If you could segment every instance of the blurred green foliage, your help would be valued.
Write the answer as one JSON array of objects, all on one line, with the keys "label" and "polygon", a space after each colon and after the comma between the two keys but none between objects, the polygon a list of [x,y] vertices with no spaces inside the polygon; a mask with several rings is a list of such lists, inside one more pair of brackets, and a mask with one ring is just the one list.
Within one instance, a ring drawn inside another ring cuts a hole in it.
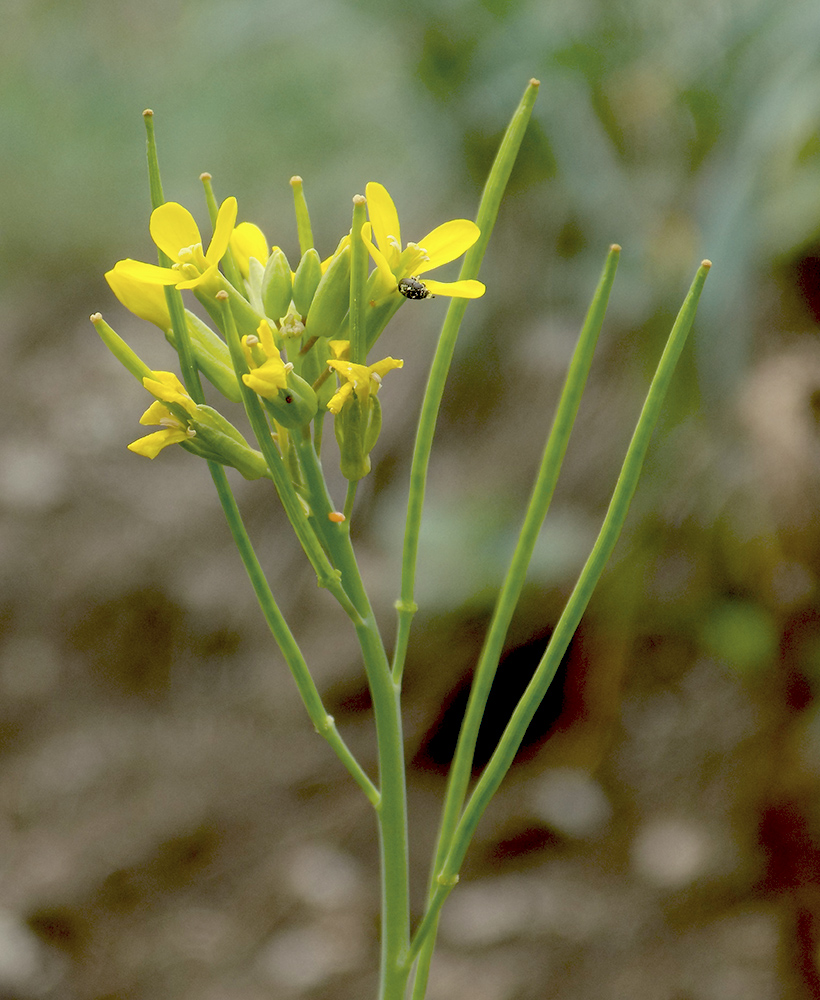
[{"label": "blurred green foliage", "polygon": [[609,242],[622,242],[626,251],[613,310],[619,325],[662,329],[683,282],[703,255],[717,263],[700,324],[699,381],[713,398],[734,382],[757,334],[762,284],[774,265],[807,250],[820,236],[820,51],[820,8],[810,0],[719,0],[709,3],[587,0],[570,4],[537,0],[420,0],[411,8],[352,0],[294,3],[245,0],[132,4],[118,0],[19,0],[6,6],[0,52],[2,67],[0,179],[6,192],[1,257],[5,287],[46,275],[82,284],[123,251],[138,255],[147,240],[141,109],[155,108],[168,196],[196,204],[200,169],[213,172],[219,192],[238,194],[244,215],[260,219],[284,246],[293,242],[287,181],[294,172],[304,175],[322,246],[347,224],[349,197],[375,177],[404,195],[402,210],[412,228],[424,226],[447,205],[470,214],[504,123],[529,76],[538,76],[544,85],[531,132],[492,262],[500,310],[521,302],[534,314],[548,307],[577,312]]}]

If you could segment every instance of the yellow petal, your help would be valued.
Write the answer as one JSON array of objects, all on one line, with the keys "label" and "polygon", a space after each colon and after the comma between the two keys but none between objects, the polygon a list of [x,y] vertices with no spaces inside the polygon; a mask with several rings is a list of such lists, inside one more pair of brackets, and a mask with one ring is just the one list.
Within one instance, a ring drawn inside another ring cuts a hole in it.
[{"label": "yellow petal", "polygon": [[366,245],[380,275],[381,283],[384,287],[385,292],[396,288],[397,282],[390,265],[384,255],[380,252],[369,238],[369,234],[365,233],[368,227],[363,227],[362,232],[363,241]]},{"label": "yellow petal", "polygon": [[174,416],[164,403],[159,400],[155,400],[142,415],[138,423],[148,426],[157,425],[162,425],[167,421],[174,421],[179,425],[179,421]]},{"label": "yellow petal", "polygon": [[267,261],[269,254],[269,249],[266,237],[259,227],[250,222],[243,222],[235,227],[230,238],[230,248],[244,278],[249,276],[249,258],[254,257],[264,265]]},{"label": "yellow petal", "polygon": [[[218,265],[215,263],[200,274],[192,278],[186,280],[179,280],[176,287],[180,290],[191,289],[197,287],[202,287],[204,291],[209,291],[206,287],[218,274]],[[221,286],[218,282],[211,291],[215,294]],[[180,279],[183,277],[180,273]]]},{"label": "yellow petal", "polygon": [[181,381],[173,372],[153,371],[152,376],[143,378],[143,386],[158,399],[167,402],[180,404],[189,409],[189,404],[193,403]]},{"label": "yellow petal", "polygon": [[127,446],[131,451],[152,459],[163,449],[172,444],[187,440],[188,435],[185,430],[168,428],[154,432],[135,441]]},{"label": "yellow petal", "polygon": [[138,317],[153,323],[164,331],[170,328],[171,322],[164,293],[160,286],[139,281],[123,271],[121,261],[105,274],[106,280],[117,298],[123,305]]},{"label": "yellow petal", "polygon": [[251,389],[263,397],[270,399],[276,399],[280,389],[287,389],[287,379],[284,364],[277,354],[274,358],[270,358],[261,366],[242,376],[243,382]]},{"label": "yellow petal", "polygon": [[228,197],[222,204],[219,209],[212,239],[205,256],[209,265],[217,265],[226,253],[235,224],[237,215],[237,201],[235,197]]},{"label": "yellow petal", "polygon": [[331,340],[327,343],[333,355],[333,359],[340,360],[347,360],[349,357],[349,348],[350,344],[349,340]]},{"label": "yellow petal", "polygon": [[451,220],[436,228],[417,244],[426,251],[429,260],[416,267],[416,273],[422,273],[452,261],[463,255],[476,241],[481,234],[477,225],[470,220]]},{"label": "yellow petal", "polygon": [[201,243],[202,239],[197,225],[191,213],[177,202],[167,202],[152,211],[150,223],[150,233],[156,245],[172,260],[179,261],[179,250]]},{"label": "yellow petal", "polygon": [[329,360],[327,363],[328,367],[333,369],[350,382],[355,387],[367,384],[370,376],[370,370],[367,366],[353,363],[346,360]]},{"label": "yellow petal", "polygon": [[125,259],[117,263],[121,274],[137,282],[156,285],[176,285],[183,279],[180,271],[130,259]]},{"label": "yellow petal", "polygon": [[388,357],[369,366],[370,373],[377,375],[380,379],[389,371],[403,367],[403,360],[398,360],[391,357]]},{"label": "yellow petal", "polygon": [[327,409],[336,415],[340,412],[344,403],[352,393],[354,387],[352,382],[345,382],[333,397],[332,396],[327,405]]},{"label": "yellow petal", "polygon": [[399,219],[393,200],[382,184],[371,182],[366,185],[366,193],[368,213],[379,248],[393,269],[396,265],[400,254],[401,238]]},{"label": "yellow petal", "polygon": [[263,320],[259,325],[257,331],[257,335],[264,351],[266,355],[270,358],[275,356],[279,357],[279,353],[276,347],[271,328],[267,321]]},{"label": "yellow petal", "polygon": [[441,282],[430,279],[425,279],[424,284],[433,295],[447,297],[453,297],[473,299],[483,296],[485,292],[485,286],[479,281],[472,279],[466,279],[453,282]]},{"label": "yellow petal", "polygon": [[143,385],[148,381],[154,381],[164,386],[168,389],[181,393],[185,393],[185,387],[179,378],[175,373],[162,370],[153,370],[151,379],[143,379]]}]

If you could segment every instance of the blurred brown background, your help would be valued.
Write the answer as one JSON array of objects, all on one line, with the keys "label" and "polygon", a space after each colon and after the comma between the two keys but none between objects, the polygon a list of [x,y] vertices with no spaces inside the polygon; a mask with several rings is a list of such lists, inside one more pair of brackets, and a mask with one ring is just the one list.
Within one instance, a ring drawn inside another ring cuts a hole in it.
[{"label": "blurred brown background", "polygon": [[[472,215],[503,129],[531,75],[542,91],[483,270],[488,295],[468,309],[434,454],[405,699],[417,900],[465,688],[522,512],[572,345],[610,242],[625,249],[588,392],[481,741],[483,759],[540,652],[595,534],[664,337],[701,257],[715,266],[623,539],[517,764],[487,816],[444,916],[429,1000],[632,1000],[797,1000],[820,995],[820,717],[820,521],[820,347],[820,8],[810,0],[631,1],[419,0],[410,7],[362,0],[147,3],[6,0],[0,37],[0,313],[4,350],[0,436],[0,997],[4,1000],[351,1000],[375,995],[377,892],[375,829],[368,807],[311,727],[255,607],[201,461],[170,450],[151,463],[126,452],[146,398],[100,343],[86,317],[98,309],[156,369],[173,364],[162,337],[123,313],[102,278],[119,257],[151,258],[141,110],[154,108],[166,194],[203,216],[200,170],[295,259],[289,176],[304,176],[319,250],[328,254],[349,225],[351,196],[378,179],[394,194],[407,240],[452,217]],[[382,343],[407,365],[384,385],[385,430],[355,518],[363,566],[390,643],[413,423],[444,302],[408,303]],[[269,491],[239,481],[237,489],[261,557],[343,734],[371,767],[372,720],[354,643],[341,616],[315,587]]]}]

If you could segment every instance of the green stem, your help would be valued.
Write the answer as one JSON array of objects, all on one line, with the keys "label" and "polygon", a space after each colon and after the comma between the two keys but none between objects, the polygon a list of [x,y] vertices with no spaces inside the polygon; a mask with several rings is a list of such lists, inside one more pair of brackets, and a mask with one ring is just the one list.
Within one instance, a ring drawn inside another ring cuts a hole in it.
[{"label": "green stem", "polygon": [[322,526],[322,539],[341,573],[342,582],[361,619],[355,625],[373,703],[379,762],[380,801],[377,808],[382,879],[382,914],[380,1000],[402,1000],[409,970],[406,957],[409,946],[409,893],[406,784],[399,686],[394,683],[375,617],[364,587],[349,536],[348,523],[336,524],[327,518],[333,509],[319,461],[308,434],[294,436],[310,505],[317,524]]},{"label": "green stem", "polygon": [[[550,504],[585,386],[618,264],[620,248],[615,244],[610,250],[598,285],[585,319],[561,395],[533,491],[510,565],[498,598],[475,673],[449,777],[431,878],[441,869],[461,812],[470,778],[475,747],[481,722],[508,629],[523,588],[534,548]],[[419,972],[428,966],[436,938],[431,932],[423,947],[416,981],[421,982]]]},{"label": "green stem", "polygon": [[316,731],[326,740],[374,807],[379,808],[380,798],[378,790],[363,770],[336,729],[333,717],[327,712],[299,647],[277,605],[246,530],[223,467],[215,462],[207,462],[230,530],[264,617],[292,675]]},{"label": "green stem", "polygon": [[[419,538],[429,462],[437,418],[456,341],[468,299],[451,299],[434,357],[422,405],[412,461],[402,560],[401,595],[396,604],[398,624],[393,664],[393,676],[397,683],[401,682],[412,620],[417,610],[415,599],[415,577]],[[499,210],[501,200],[526,128],[538,90],[539,82],[532,79],[509,125],[485,186],[476,221],[480,231],[479,240],[467,251],[459,279],[476,278]]]},{"label": "green stem", "polygon": [[344,511],[343,510],[349,531],[358,485],[358,481],[349,481],[348,484],[345,502]]},{"label": "green stem", "polygon": [[705,260],[698,271],[674,324],[651,385],[627,452],[609,507],[595,544],[552,635],[549,645],[501,737],[468,802],[450,842],[448,853],[437,875],[431,901],[411,947],[411,957],[416,955],[437,922],[437,914],[458,879],[458,871],[476,827],[487,805],[510,767],[528,726],[551,682],[615,545],[625,520],[673,372],[692,325],[702,289],[711,264]]}]

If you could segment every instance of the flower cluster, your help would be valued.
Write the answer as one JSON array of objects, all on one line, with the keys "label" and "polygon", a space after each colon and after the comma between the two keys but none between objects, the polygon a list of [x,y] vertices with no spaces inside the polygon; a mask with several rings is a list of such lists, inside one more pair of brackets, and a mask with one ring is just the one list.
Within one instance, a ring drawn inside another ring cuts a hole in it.
[{"label": "flower cluster", "polygon": [[[391,357],[369,363],[359,347],[351,357],[351,342],[371,348],[396,310],[408,300],[440,296],[475,298],[484,293],[484,285],[473,279],[446,282],[426,279],[427,272],[461,257],[479,238],[478,226],[467,220],[453,220],[434,229],[422,240],[402,246],[399,219],[393,200],[380,183],[366,185],[368,218],[342,237],[331,255],[322,259],[312,244],[310,221],[299,178],[293,178],[301,256],[294,270],[280,246],[272,245],[258,225],[237,221],[237,201],[230,196],[218,207],[211,197],[213,234],[207,248],[193,215],[176,201],[163,203],[152,212],[149,230],[159,252],[159,265],[131,259],[120,260],[105,276],[116,297],[134,314],[157,325],[179,353],[185,385],[172,373],[151,371],[97,315],[94,322],[106,343],[156,399],[140,420],[161,428],[129,445],[133,452],[152,458],[172,444],[237,469],[249,478],[270,475],[271,459],[286,458],[293,485],[305,495],[310,492],[294,446],[310,440],[318,456],[323,418],[332,414],[343,474],[352,482],[367,474],[382,422],[378,394],[384,376],[404,363]],[[261,451],[251,448],[237,429],[204,402],[199,372],[230,402],[244,402],[249,415],[264,413],[267,430],[260,439],[260,423],[251,419]],[[357,244],[374,265],[358,291],[365,307],[352,319],[353,252]],[[179,293],[191,290],[212,322],[185,307]],[[350,329],[356,322],[365,326],[356,336]]]}]

